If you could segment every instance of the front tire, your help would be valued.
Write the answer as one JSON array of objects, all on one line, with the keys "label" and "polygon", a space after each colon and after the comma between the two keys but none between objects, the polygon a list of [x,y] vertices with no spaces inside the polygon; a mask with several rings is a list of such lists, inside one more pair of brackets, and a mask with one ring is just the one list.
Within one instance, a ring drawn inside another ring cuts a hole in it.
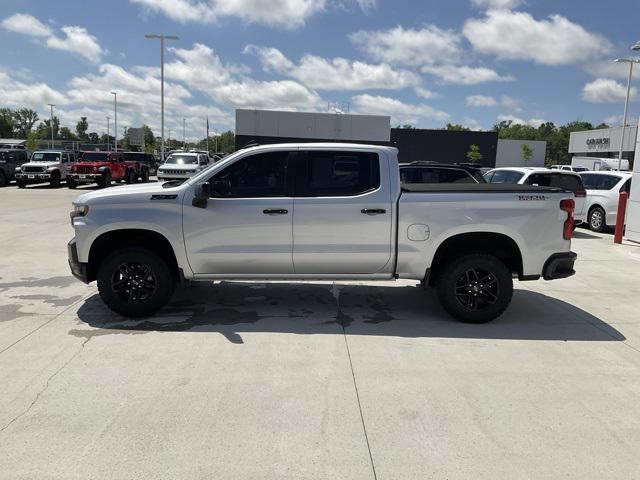
[{"label": "front tire", "polygon": [[112,181],[110,172],[107,172],[103,174],[102,178],[99,183],[99,187],[102,188],[106,188],[111,186]]},{"label": "front tire", "polygon": [[513,292],[513,283],[511,272],[503,262],[492,255],[478,253],[465,255],[443,267],[436,280],[437,294],[444,309],[452,316],[460,321],[467,323],[486,323],[500,316],[508,306],[511,300]]},{"label": "front tire", "polygon": [[134,172],[131,168],[129,171],[128,169],[127,175],[125,180],[126,184],[132,184],[136,183],[137,177],[135,171]]},{"label": "front tire", "polygon": [[67,177],[66,184],[67,182],[67,187],[70,189],[75,189],[77,188],[77,184],[75,180],[69,177]]},{"label": "front tire", "polygon": [[148,169],[144,169],[141,174],[141,183],[147,183],[149,180],[149,171]]},{"label": "front tire", "polygon": [[595,207],[590,211],[588,220],[589,228],[593,231],[599,233],[603,232],[607,228],[606,219],[606,215],[604,211],[601,207]]},{"label": "front tire", "polygon": [[99,294],[106,305],[115,312],[126,317],[147,317],[152,315],[162,308],[170,299],[176,286],[169,267],[165,261],[151,251],[137,247],[125,247],[112,253],[103,261],[98,270],[97,279]]},{"label": "front tire", "polygon": [[16,180],[16,185],[17,183],[18,188],[22,189],[26,188],[26,182],[20,180]]},{"label": "front tire", "polygon": [[59,172],[55,171],[51,174],[50,183],[50,187],[53,188],[59,188],[61,183],[61,177]]},{"label": "front tire", "polygon": [[0,171],[0,187],[5,187],[7,184],[7,180],[5,175],[3,171],[1,169]]}]

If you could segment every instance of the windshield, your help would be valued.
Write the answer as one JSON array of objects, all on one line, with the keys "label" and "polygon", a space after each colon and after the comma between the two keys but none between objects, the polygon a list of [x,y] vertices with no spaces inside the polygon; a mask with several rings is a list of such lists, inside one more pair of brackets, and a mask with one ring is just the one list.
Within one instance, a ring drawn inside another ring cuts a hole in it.
[{"label": "windshield", "polygon": [[35,152],[32,156],[30,162],[60,162],[60,153],[52,152]]},{"label": "windshield", "polygon": [[108,161],[108,153],[101,153],[85,152],[82,156],[82,161],[92,162],[95,161]]},{"label": "windshield", "polygon": [[194,164],[198,164],[198,155],[171,154],[167,159],[165,163],[168,164],[178,164],[183,165]]}]

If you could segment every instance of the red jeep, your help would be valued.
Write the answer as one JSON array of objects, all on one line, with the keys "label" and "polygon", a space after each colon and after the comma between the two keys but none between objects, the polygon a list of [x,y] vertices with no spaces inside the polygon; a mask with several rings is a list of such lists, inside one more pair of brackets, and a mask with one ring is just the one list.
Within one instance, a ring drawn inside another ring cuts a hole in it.
[{"label": "red jeep", "polygon": [[85,184],[96,183],[100,188],[110,187],[112,180],[117,182],[123,180],[130,184],[135,183],[139,175],[137,162],[126,162],[121,152],[111,152],[87,151],[82,153],[81,158],[71,167],[71,171],[67,176],[67,184],[69,188],[74,189],[80,184]]}]

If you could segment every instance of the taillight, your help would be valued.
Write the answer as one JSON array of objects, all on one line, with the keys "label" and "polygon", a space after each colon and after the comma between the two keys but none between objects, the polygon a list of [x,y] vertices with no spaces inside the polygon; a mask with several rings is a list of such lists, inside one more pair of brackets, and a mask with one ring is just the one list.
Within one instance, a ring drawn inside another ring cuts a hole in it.
[{"label": "taillight", "polygon": [[586,197],[586,190],[582,189],[574,192],[575,197],[578,198],[582,198]]},{"label": "taillight", "polygon": [[566,240],[571,240],[573,232],[574,226],[574,219],[573,214],[575,206],[575,201],[572,199],[565,199],[560,201],[560,210],[567,212],[567,217],[564,223],[563,228],[563,238]]}]

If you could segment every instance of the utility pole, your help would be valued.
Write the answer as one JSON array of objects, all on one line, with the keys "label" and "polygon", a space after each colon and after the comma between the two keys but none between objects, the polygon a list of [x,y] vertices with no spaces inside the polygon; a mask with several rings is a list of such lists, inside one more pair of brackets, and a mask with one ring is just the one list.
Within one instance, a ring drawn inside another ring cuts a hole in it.
[{"label": "utility pole", "polygon": [[110,123],[109,125],[110,117],[108,116],[106,116],[107,126],[107,151],[110,151]]},{"label": "utility pole", "polygon": [[184,117],[183,119],[183,150],[187,151],[186,150],[186,146],[185,123],[186,121]]},{"label": "utility pole", "polygon": [[55,148],[54,147],[54,137],[53,118],[53,108],[57,105],[53,104],[48,104],[50,107],[50,120],[51,140],[51,149]]},{"label": "utility pole", "polygon": [[147,34],[144,38],[151,39],[160,39],[160,45],[161,53],[160,51],[161,69],[161,156],[163,162],[165,155],[164,126],[164,43],[165,39],[170,40],[176,40],[180,39],[177,36],[160,34]]},{"label": "utility pole", "polygon": [[118,131],[117,128],[117,92],[112,92],[110,93],[114,95],[114,151],[116,152],[118,151],[117,136]]}]

